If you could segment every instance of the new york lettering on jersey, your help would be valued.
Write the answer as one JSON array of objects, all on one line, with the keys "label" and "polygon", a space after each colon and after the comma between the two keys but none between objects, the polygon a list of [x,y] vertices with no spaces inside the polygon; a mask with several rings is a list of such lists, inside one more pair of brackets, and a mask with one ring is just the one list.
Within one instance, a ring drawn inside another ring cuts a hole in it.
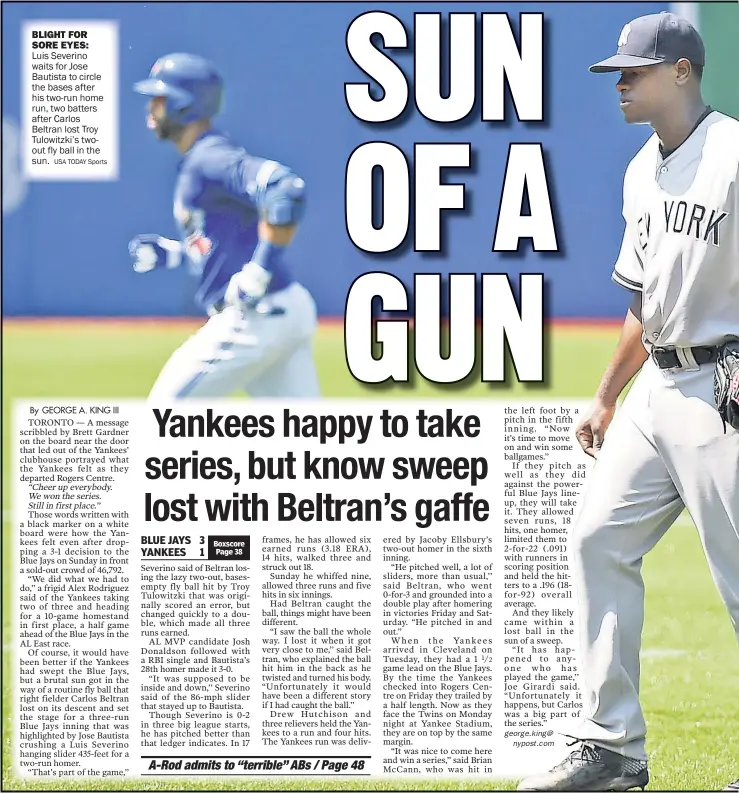
[{"label": "new york lettering on jersey", "polygon": [[[231,277],[250,259],[258,240],[258,215],[255,201],[260,182],[269,169],[271,161],[249,155],[245,150],[233,144],[221,133],[210,130],[199,138],[181,162],[179,176],[175,187],[174,213],[191,271],[200,276],[200,285],[196,295],[196,303],[205,310],[221,302]],[[273,273],[268,292],[272,293],[283,289],[293,281],[287,266],[282,261]]]},{"label": "new york lettering on jersey", "polygon": [[[667,232],[682,233],[697,240],[701,240],[716,246],[720,245],[720,225],[728,216],[727,212],[715,209],[708,210],[704,205],[693,203],[689,205],[686,201],[664,200],[665,229]],[[706,221],[702,228],[703,220]]]},{"label": "new york lettering on jersey", "polygon": [[[720,246],[720,225],[728,216],[728,212],[715,209],[708,210],[705,206],[695,203],[690,203],[682,200],[678,201],[674,200],[663,200],[664,208],[664,231],[680,234],[684,234],[690,237],[716,246]],[[649,213],[645,213],[637,222],[637,232],[642,251],[647,252],[651,222],[651,217]]]}]

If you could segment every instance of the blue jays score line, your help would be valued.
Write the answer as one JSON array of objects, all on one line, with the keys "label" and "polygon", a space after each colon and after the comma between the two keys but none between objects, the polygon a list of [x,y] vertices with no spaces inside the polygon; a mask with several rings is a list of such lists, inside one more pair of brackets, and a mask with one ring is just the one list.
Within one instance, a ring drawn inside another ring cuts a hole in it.
[{"label": "blue jays score line", "polygon": [[[465,379],[476,366],[475,337],[477,290],[482,288],[481,380],[488,382],[505,379],[504,348],[506,336],[519,381],[543,380],[543,292],[541,275],[520,278],[520,311],[506,275],[485,275],[479,288],[474,273],[449,277],[449,357],[440,357],[441,276],[416,275],[412,307],[404,282],[387,273],[377,272],[361,275],[351,286],[347,300],[345,345],[348,367],[356,379],[368,383],[409,380],[409,320],[373,320],[372,303],[379,296],[383,311],[412,313],[416,331],[412,340],[418,372],[433,383],[453,383]],[[467,118],[479,102],[482,123],[506,121],[506,84],[518,122],[544,122],[543,79],[543,13],[520,13],[517,36],[506,13],[448,13],[444,32],[441,13],[414,14],[412,98],[418,113],[429,121],[449,125]],[[374,140],[358,146],[348,159],[345,181],[345,210],[347,233],[360,251],[377,254],[396,251],[412,232],[415,252],[442,251],[442,212],[465,210],[465,184],[445,182],[442,170],[470,168],[473,152],[470,143],[414,143],[411,167],[407,154],[392,143]],[[411,88],[406,74],[393,59],[393,53],[409,49],[409,35],[402,21],[386,11],[371,11],[354,18],[346,33],[348,55],[370,81],[345,83],[345,100],[352,115],[363,122],[380,125],[400,120],[409,108]],[[517,251],[522,240],[530,240],[535,253],[559,250],[543,149],[541,143],[510,143],[497,218],[489,252]],[[442,69],[442,51],[448,40],[447,69]],[[476,48],[480,39],[480,77],[476,69]],[[528,197],[529,213],[522,214],[524,196]],[[442,71],[448,74],[448,88],[442,87]],[[381,188],[376,184],[378,171],[382,173]],[[378,358],[372,353],[378,343],[381,351]]]}]

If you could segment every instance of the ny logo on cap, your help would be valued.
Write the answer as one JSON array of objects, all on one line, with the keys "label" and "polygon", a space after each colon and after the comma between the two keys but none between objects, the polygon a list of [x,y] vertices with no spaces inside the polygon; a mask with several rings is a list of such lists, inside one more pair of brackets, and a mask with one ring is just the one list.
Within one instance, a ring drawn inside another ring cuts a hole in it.
[{"label": "ny logo on cap", "polygon": [[625,45],[627,41],[631,31],[631,24],[627,23],[623,28],[619,37],[617,45],[619,48]]}]

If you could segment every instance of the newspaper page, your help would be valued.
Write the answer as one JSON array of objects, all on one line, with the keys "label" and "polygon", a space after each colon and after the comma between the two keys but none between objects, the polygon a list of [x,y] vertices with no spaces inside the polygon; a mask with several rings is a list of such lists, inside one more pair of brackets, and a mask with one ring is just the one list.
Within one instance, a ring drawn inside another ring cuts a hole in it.
[{"label": "newspaper page", "polygon": [[734,67],[739,5],[723,3],[400,3],[21,3],[3,4],[3,790],[431,790],[736,789],[739,592],[739,451],[730,352],[736,324],[737,98],[720,77]]}]

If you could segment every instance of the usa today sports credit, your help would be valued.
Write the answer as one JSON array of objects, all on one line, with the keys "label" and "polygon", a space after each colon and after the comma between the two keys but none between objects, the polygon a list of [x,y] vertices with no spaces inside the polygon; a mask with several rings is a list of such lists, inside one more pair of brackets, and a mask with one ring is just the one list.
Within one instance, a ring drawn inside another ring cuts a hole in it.
[{"label": "usa today sports credit", "polygon": [[724,75],[734,73],[739,4],[733,3],[138,3],[3,3],[3,166],[4,584],[3,789],[223,789],[736,790],[739,600],[736,404],[731,351],[737,313],[737,98]]}]

